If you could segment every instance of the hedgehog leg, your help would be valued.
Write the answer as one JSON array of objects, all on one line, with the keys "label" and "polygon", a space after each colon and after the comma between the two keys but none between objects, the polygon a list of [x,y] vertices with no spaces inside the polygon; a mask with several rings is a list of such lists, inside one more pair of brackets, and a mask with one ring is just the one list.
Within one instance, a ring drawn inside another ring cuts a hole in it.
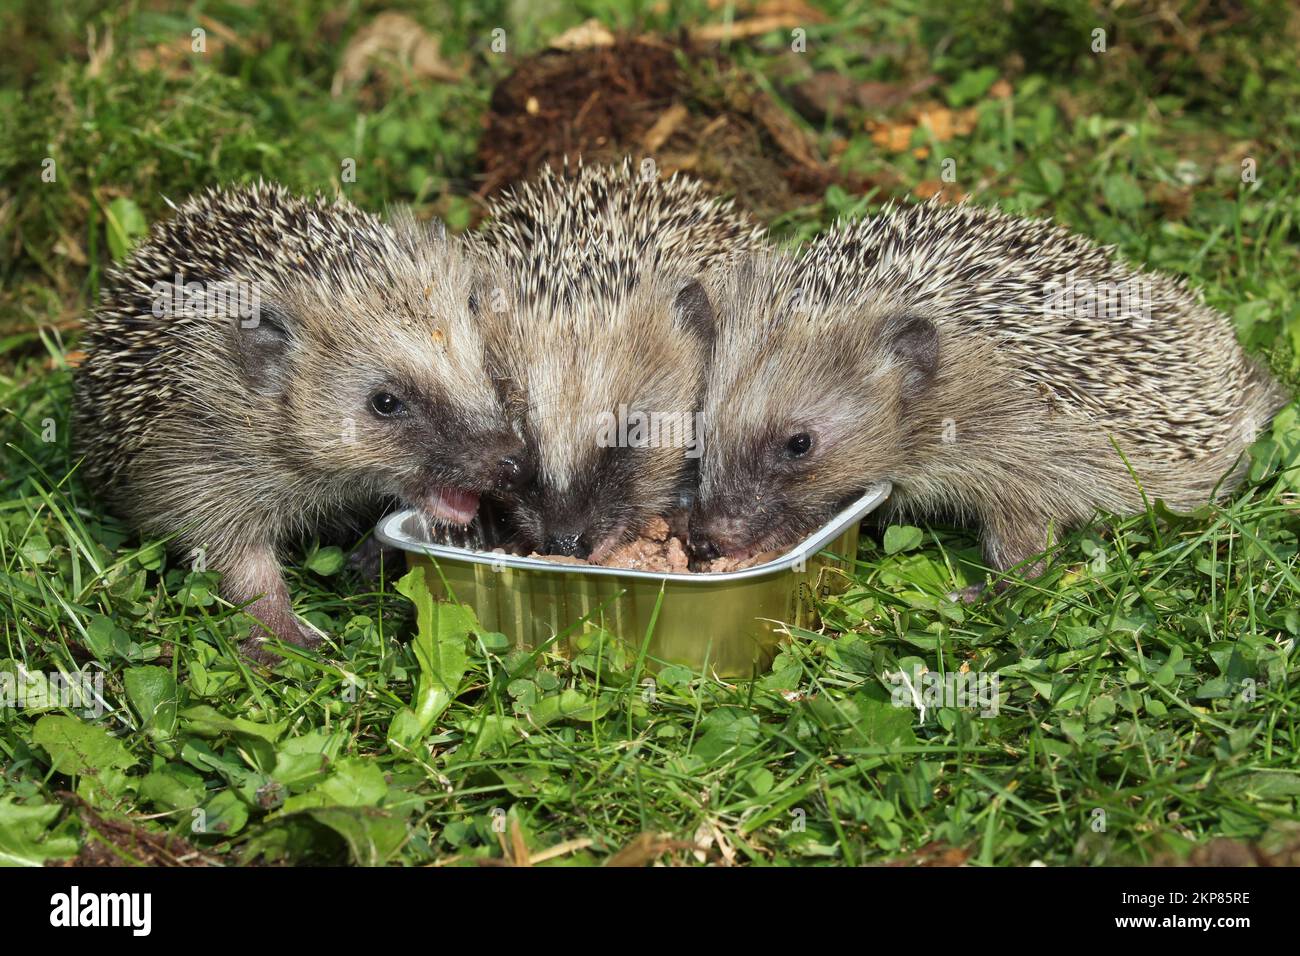
[{"label": "hedgehog leg", "polygon": [[1004,521],[992,526],[986,525],[983,532],[982,550],[986,563],[996,571],[1006,571],[1019,565],[1018,573],[1026,579],[1038,577],[1045,569],[1045,560],[1041,556],[1048,546],[1048,521],[1044,519],[1025,519],[1013,517],[1008,521]]},{"label": "hedgehog leg", "polygon": [[248,657],[259,662],[270,664],[280,657],[264,646],[268,636],[274,636],[287,643],[310,648],[321,644],[321,636],[298,619],[294,613],[279,561],[270,546],[259,546],[248,551],[222,569],[223,595],[233,603],[245,605],[245,612],[257,620],[240,649]]},{"label": "hedgehog leg", "polygon": [[[1051,520],[1044,516],[1013,509],[1004,509],[985,515],[981,529],[981,547],[984,562],[997,573],[1017,568],[1016,575],[1025,579],[1037,578],[1045,570],[1046,562],[1042,555],[1048,546]],[[1014,583],[1006,578],[1000,578],[990,587],[986,582],[970,586],[954,593],[953,598],[967,604],[974,603],[987,597],[990,591],[1001,594]]]}]

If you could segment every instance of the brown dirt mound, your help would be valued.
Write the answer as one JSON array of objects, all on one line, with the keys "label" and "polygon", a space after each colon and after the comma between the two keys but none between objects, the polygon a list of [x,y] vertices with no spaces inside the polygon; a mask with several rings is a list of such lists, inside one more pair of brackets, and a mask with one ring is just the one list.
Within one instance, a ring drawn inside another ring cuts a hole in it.
[{"label": "brown dirt mound", "polygon": [[883,183],[847,177],[823,160],[815,143],[796,120],[747,73],[714,51],[656,38],[623,36],[612,45],[573,50],[550,50],[522,61],[494,90],[477,156],[483,179],[478,195],[487,197],[515,181],[529,178],[544,163],[557,167],[567,158],[591,163],[653,156],[661,174],[688,171],[763,220],[822,199],[828,185],[837,184],[851,192],[861,192]]}]

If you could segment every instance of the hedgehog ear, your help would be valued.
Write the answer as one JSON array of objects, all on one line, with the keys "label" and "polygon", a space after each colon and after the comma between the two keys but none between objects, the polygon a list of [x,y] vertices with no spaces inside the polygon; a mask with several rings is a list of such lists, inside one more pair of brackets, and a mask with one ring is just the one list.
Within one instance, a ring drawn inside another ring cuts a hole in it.
[{"label": "hedgehog ear", "polygon": [[939,336],[937,326],[926,317],[904,314],[892,317],[884,325],[883,338],[890,350],[900,361],[904,369],[903,390],[905,397],[911,397],[929,385],[937,373],[939,354]]},{"label": "hedgehog ear", "polygon": [[466,305],[472,317],[477,320],[485,320],[487,312],[501,309],[500,300],[502,293],[499,283],[494,283],[485,263],[480,263],[473,271],[466,299]]},{"label": "hedgehog ear", "polygon": [[291,344],[290,323],[287,313],[276,307],[261,303],[253,318],[236,320],[235,335],[236,358],[245,382],[255,391],[265,394],[275,394],[281,392],[286,375],[288,356]]},{"label": "hedgehog ear", "polygon": [[698,336],[705,345],[711,345],[715,335],[716,319],[714,308],[701,283],[695,279],[690,279],[679,286],[674,296],[673,307],[673,317],[676,324]]}]

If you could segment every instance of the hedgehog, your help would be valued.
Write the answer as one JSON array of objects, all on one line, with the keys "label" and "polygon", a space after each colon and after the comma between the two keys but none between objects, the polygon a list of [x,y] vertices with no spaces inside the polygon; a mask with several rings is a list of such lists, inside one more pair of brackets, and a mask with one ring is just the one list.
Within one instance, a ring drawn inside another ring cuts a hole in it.
[{"label": "hedgehog", "polygon": [[222,595],[258,622],[243,649],[254,658],[269,661],[268,634],[296,645],[316,646],[320,637],[294,615],[278,555],[307,534],[344,529],[391,497],[407,502],[436,525],[464,525],[474,517],[480,493],[507,486],[519,475],[525,446],[487,369],[481,329],[470,308],[475,260],[437,225],[423,226],[403,211],[384,221],[343,201],[296,197],[277,185],[260,183],[247,187],[210,190],[187,201],[152,231],[121,268],[110,273],[100,304],[85,322],[84,357],[75,377],[74,438],[89,484],[142,533],[169,537],[174,548],[221,574]]},{"label": "hedgehog", "polygon": [[[1040,574],[1053,535],[1089,521],[1096,512],[1135,513],[1157,498],[1173,509],[1188,510],[1231,493],[1244,475],[1247,449],[1288,397],[1240,347],[1229,322],[1180,281],[1118,263],[1113,251],[1044,221],[1019,219],[975,206],[927,204],[887,209],[878,217],[836,227],[796,254],[754,258],[732,272],[716,300],[717,326],[704,405],[705,441],[687,546],[696,564],[723,554],[737,558],[784,546],[807,535],[879,479],[894,483],[886,519],[941,518],[979,529],[983,557],[1002,589],[1013,567],[1028,579]],[[961,598],[978,598],[986,585],[973,585]]]},{"label": "hedgehog", "polygon": [[680,176],[659,180],[650,166],[635,167],[626,159],[621,165],[547,169],[497,202],[477,239],[500,282],[482,290],[481,309],[495,376],[505,382],[528,442],[531,478],[503,497],[522,545],[545,553],[600,559],[634,536],[649,519],[678,511],[684,517],[693,478],[695,420],[713,331],[713,316],[704,284],[738,258],[766,247],[763,231],[730,204],[711,197],[700,183]]}]

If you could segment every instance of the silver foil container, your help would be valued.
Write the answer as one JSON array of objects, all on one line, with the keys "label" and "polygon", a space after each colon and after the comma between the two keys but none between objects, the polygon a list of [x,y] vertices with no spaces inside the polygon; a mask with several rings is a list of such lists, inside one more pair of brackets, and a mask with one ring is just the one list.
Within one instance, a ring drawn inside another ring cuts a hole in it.
[{"label": "silver foil container", "polygon": [[485,630],[502,632],[520,648],[532,649],[554,639],[555,649],[570,653],[573,640],[592,627],[602,627],[639,649],[650,634],[646,661],[650,668],[672,662],[725,677],[748,677],[767,669],[789,624],[805,628],[816,626],[815,595],[828,595],[849,581],[846,575],[857,553],[860,521],[887,498],[891,487],[885,483],[874,486],[815,533],[779,557],[757,566],[731,572],[687,574],[576,566],[494,552],[477,551],[430,542],[419,514],[409,509],[392,513],[379,522],[375,534],[382,543],[405,551],[409,567],[423,563],[429,570],[425,578],[436,595],[471,606]]}]

